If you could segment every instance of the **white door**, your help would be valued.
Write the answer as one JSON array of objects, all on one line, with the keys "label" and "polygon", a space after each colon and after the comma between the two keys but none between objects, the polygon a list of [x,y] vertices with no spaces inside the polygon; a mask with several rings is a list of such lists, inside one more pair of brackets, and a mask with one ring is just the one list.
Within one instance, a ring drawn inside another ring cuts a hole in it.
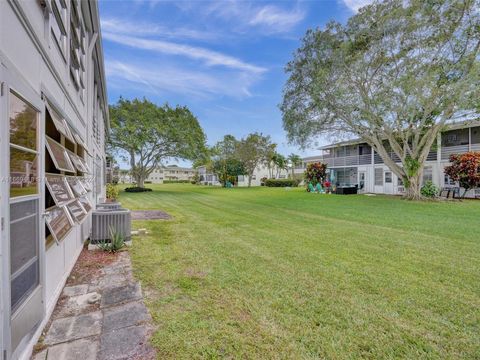
[{"label": "white door", "polygon": [[391,171],[388,170],[384,172],[384,193],[387,194],[392,194],[394,193],[393,180],[393,175]]},{"label": "white door", "polygon": [[1,163],[2,177],[9,179],[2,183],[2,247],[3,293],[3,308],[5,319],[5,346],[8,350],[9,355],[14,354],[16,349],[21,350],[19,345],[27,342],[43,317],[44,309],[41,283],[40,256],[42,247],[41,240],[41,209],[42,189],[40,185],[42,162],[40,134],[40,117],[41,99],[35,94],[16,83],[12,85],[11,78],[3,85],[2,108],[2,124]]},{"label": "white door", "polygon": [[359,184],[358,188],[358,192],[361,193],[365,193],[366,191],[366,183],[367,185],[366,178],[366,171],[359,171],[358,174],[358,184]]}]

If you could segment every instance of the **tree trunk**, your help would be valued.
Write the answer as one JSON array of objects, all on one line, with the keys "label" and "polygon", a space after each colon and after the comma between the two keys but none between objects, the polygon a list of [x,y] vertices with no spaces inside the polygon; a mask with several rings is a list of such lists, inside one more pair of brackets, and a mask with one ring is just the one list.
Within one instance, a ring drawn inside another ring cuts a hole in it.
[{"label": "tree trunk", "polygon": [[253,174],[254,173],[252,173],[248,175],[248,187],[251,187],[251,182]]},{"label": "tree trunk", "polygon": [[405,198],[409,199],[410,200],[420,200],[424,199],[421,193],[421,178],[423,173],[424,172],[419,170],[416,175],[408,178],[408,186],[405,186],[406,193],[405,194]]},{"label": "tree trunk", "polygon": [[144,188],[144,180],[145,180],[143,175],[138,175],[137,180],[137,187],[139,187]]}]

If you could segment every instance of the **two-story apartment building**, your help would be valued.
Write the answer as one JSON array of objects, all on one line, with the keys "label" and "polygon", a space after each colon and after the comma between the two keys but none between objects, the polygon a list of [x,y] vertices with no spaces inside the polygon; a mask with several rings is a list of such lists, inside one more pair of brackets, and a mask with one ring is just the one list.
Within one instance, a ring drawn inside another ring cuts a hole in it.
[{"label": "two-story apartment building", "polygon": [[0,184],[0,215],[1,223],[0,270],[2,285],[0,291],[0,344],[3,359],[27,359],[53,309],[65,282],[90,232],[90,213],[95,204],[105,196],[104,176],[105,162],[105,134],[108,129],[108,110],[98,7],[96,1],[60,0],[38,0],[34,1],[4,0],[0,3],[0,168],[2,180]]},{"label": "two-story apartment building", "polygon": [[154,169],[149,175],[146,180],[147,182],[156,183],[162,183],[166,180],[172,180],[191,181],[194,177],[196,170],[191,168],[184,167],[180,167],[176,165],[170,165],[168,166],[160,166]]},{"label": "two-story apartment building", "polygon": [[[403,194],[405,190],[402,180],[398,178],[368,144],[357,140],[353,140],[325,146],[319,149],[323,152],[317,156],[303,158],[303,165],[296,168],[295,173],[302,173],[308,163],[319,162],[327,163],[329,178],[336,186],[357,186],[360,193]],[[458,154],[470,151],[480,151],[480,121],[476,120],[451,125],[439,135],[429,154],[424,168],[423,181],[430,180],[439,187],[450,187],[456,185],[444,174],[444,168],[449,165],[449,158],[451,154]],[[394,161],[401,162],[392,150],[390,156]],[[466,196],[474,196],[473,190]]]}]

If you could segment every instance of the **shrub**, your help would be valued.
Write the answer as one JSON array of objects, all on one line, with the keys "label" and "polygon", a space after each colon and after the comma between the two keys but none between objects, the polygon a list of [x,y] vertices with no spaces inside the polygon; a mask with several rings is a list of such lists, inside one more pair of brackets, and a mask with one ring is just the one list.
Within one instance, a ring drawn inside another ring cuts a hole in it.
[{"label": "shrub", "polygon": [[261,186],[265,186],[265,184],[268,179],[267,177],[262,177],[260,181]]},{"label": "shrub", "polygon": [[148,192],[153,190],[151,188],[133,187],[129,187],[124,189],[126,190],[124,191],[133,193],[144,192]]},{"label": "shrub", "polygon": [[164,179],[163,184],[183,183],[190,183],[190,180],[165,180]]},{"label": "shrub", "polygon": [[297,187],[299,184],[299,180],[295,179],[267,179],[265,182],[265,186],[270,187]]},{"label": "shrub", "polygon": [[109,183],[107,183],[106,188],[106,195],[107,199],[112,200],[116,200],[118,196],[119,192],[117,187],[116,186],[116,185]]},{"label": "shrub", "polygon": [[421,188],[421,192],[422,196],[429,198],[433,198],[438,196],[439,192],[439,190],[435,184],[434,185],[432,181],[427,181]]},{"label": "shrub", "polygon": [[311,183],[314,187],[318,183],[322,184],[326,178],[327,165],[323,163],[319,162],[315,162],[317,163],[312,163],[308,164],[306,169],[304,173],[304,179],[306,184],[307,184]]},{"label": "shrub", "polygon": [[96,245],[102,250],[108,252],[114,253],[118,251],[125,246],[125,239],[122,233],[116,232],[111,226],[110,231],[111,239],[109,240],[105,240],[101,241]]}]

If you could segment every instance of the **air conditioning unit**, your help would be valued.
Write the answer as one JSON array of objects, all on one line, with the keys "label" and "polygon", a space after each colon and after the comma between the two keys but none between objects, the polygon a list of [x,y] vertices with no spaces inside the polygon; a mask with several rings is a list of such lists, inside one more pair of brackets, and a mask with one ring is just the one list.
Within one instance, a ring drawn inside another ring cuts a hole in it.
[{"label": "air conditioning unit", "polygon": [[99,242],[111,240],[111,232],[112,230],[117,233],[121,233],[124,237],[126,242],[131,241],[131,213],[129,209],[119,209],[112,210],[98,209],[92,212],[92,231],[90,239],[90,244],[95,244]]},{"label": "air conditioning unit", "polygon": [[115,202],[112,202],[108,203],[100,203],[96,206],[98,210],[117,210],[121,209],[121,203]]}]

